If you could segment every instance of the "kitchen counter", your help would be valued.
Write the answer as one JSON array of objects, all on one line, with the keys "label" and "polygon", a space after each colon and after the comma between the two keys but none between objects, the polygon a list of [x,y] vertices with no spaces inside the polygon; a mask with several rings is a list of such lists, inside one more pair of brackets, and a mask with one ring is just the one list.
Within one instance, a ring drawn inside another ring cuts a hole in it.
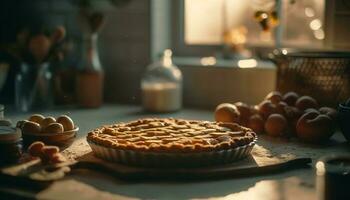
[{"label": "kitchen counter", "polygon": [[[122,181],[107,175],[89,171],[80,170],[71,174],[62,180],[56,182],[46,189],[42,191],[35,192],[22,189],[8,188],[1,187],[0,192],[7,192],[20,194],[24,196],[46,199],[265,199],[269,200],[282,199],[288,199],[309,200],[316,199],[315,180],[314,167],[258,176],[205,181],[135,181],[131,182],[127,181]],[[107,105],[97,109],[92,109],[62,108],[42,113],[45,115],[57,116],[63,114],[68,114],[73,118],[80,129],[77,139],[73,145],[63,152],[67,157],[74,159],[91,151],[85,140],[86,133],[90,130],[105,124],[110,124],[116,122],[123,122],[145,117],[173,117],[189,119],[212,120],[213,116],[212,111],[185,109],[177,113],[163,114],[149,114],[142,112],[141,108],[137,106],[119,105]],[[253,155],[263,158],[257,162],[264,162],[270,159],[286,160],[295,157],[311,157],[314,161],[321,156],[328,153],[346,152],[350,152],[350,148],[344,143],[344,139],[338,132],[327,146],[314,146],[302,144],[292,141],[288,141],[260,136],[258,143],[254,148]],[[6,113],[6,117],[15,121],[27,118],[31,113],[19,114],[11,113]]]}]

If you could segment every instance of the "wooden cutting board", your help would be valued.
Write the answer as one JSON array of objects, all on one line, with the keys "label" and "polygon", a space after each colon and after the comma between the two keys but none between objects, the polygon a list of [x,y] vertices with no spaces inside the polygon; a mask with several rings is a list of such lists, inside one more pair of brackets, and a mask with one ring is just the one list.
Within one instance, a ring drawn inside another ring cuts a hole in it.
[{"label": "wooden cutting board", "polygon": [[295,158],[281,162],[269,162],[268,164],[258,165],[253,156],[244,159],[231,164],[218,166],[194,168],[180,168],[175,167],[170,169],[168,168],[147,168],[126,166],[121,164],[108,162],[97,158],[91,153],[83,155],[78,161],[67,162],[56,165],[44,165],[39,162],[41,161],[33,161],[19,165],[1,169],[0,178],[0,182],[14,182],[18,184],[28,185],[41,187],[51,183],[56,180],[61,179],[72,171],[82,169],[92,170],[110,175],[122,180],[140,180],[169,179],[179,180],[200,179],[219,179],[236,177],[264,175],[271,173],[279,173],[291,169],[308,167],[311,162],[311,158]]},{"label": "wooden cutting board", "polygon": [[218,179],[247,176],[254,176],[271,173],[277,173],[291,169],[309,167],[309,164],[313,161],[309,158],[295,158],[280,162],[270,162],[267,164],[261,165],[256,163],[253,155],[244,159],[231,164],[216,166],[189,168],[173,167],[175,168],[153,168],[133,167],[115,163],[108,162],[98,158],[94,157],[92,153],[90,153],[83,156],[76,164],[71,167],[74,169],[89,169],[113,175],[120,179],[133,180],[168,179]]}]

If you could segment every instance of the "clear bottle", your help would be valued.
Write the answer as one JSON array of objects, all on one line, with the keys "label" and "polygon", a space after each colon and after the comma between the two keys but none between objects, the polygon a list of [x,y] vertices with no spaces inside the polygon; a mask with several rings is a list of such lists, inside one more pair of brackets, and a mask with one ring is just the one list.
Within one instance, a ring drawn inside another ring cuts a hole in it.
[{"label": "clear bottle", "polygon": [[142,98],[142,103],[145,110],[153,112],[172,112],[181,109],[182,105],[182,74],[177,66],[173,65],[172,60],[172,51],[168,49],[164,51],[162,58],[158,61],[148,66],[145,73],[142,78],[141,82]]}]

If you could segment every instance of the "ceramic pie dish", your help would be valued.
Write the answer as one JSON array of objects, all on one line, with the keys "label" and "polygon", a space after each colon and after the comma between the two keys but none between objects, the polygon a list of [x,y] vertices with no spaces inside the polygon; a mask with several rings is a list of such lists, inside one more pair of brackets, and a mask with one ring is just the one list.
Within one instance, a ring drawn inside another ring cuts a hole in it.
[{"label": "ceramic pie dish", "polygon": [[88,134],[87,140],[93,151],[96,156],[102,159],[127,165],[150,167],[184,167],[191,166],[195,167],[230,163],[248,156],[250,153],[257,139],[256,135],[252,130],[233,123],[226,123],[192,120],[174,119],[170,118],[162,119],[153,118],[151,119],[143,119],[126,123],[122,123],[105,126],[95,129]]}]

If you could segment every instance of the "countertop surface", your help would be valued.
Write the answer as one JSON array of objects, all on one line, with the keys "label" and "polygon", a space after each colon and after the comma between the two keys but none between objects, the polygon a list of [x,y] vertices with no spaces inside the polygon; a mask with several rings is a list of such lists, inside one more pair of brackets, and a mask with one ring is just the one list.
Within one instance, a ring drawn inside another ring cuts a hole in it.
[{"label": "countertop surface", "polygon": [[[247,177],[205,181],[122,181],[107,175],[89,171],[84,171],[74,172],[62,180],[57,181],[45,190],[34,192],[20,189],[0,187],[0,191],[14,192],[25,196],[46,199],[266,199],[270,200],[285,199],[289,199],[308,200],[317,199],[316,191],[314,163],[321,156],[332,153],[339,153],[350,152],[350,148],[346,145],[343,137],[338,132],[327,145],[319,146],[301,144],[295,141],[287,141],[279,139],[270,138],[265,136],[259,136],[259,140],[252,154],[260,156],[267,160],[272,159],[278,159],[282,161],[289,158],[300,157],[310,157],[314,160],[312,166],[308,168],[293,170],[279,173]],[[72,117],[80,129],[78,136],[74,144],[64,152],[69,158],[76,158],[91,151],[85,140],[87,132],[104,124],[109,124],[117,122],[124,122],[145,117],[170,117],[190,119],[213,120],[213,115],[212,111],[185,109],[176,113],[162,114],[154,114],[144,113],[139,106],[119,105],[106,105],[97,109],[83,109],[66,107],[44,112],[41,114],[52,116],[58,116],[62,114],[66,114]],[[27,118],[32,113],[20,114],[13,112],[9,112],[4,115],[14,122]]]}]

